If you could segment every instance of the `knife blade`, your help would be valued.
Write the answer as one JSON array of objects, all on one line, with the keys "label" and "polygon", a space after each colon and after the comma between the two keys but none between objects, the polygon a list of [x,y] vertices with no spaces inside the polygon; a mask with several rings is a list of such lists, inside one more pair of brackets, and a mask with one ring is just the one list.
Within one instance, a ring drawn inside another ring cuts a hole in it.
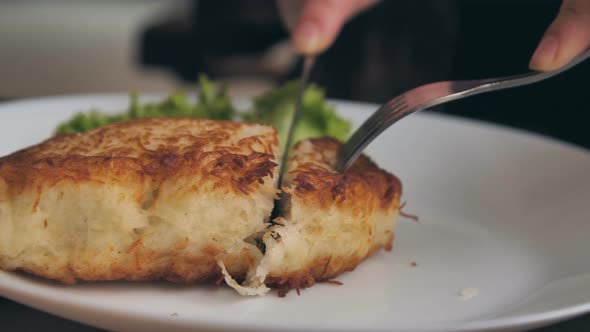
[{"label": "knife blade", "polygon": [[[281,158],[277,183],[277,189],[281,189],[284,174],[287,170],[287,163],[289,159],[289,154],[290,150],[289,148],[293,142],[293,137],[300,115],[300,111],[302,104],[303,96],[308,84],[310,74],[315,60],[315,56],[309,55],[304,58],[304,60],[301,78],[301,85],[297,97],[293,113],[289,127],[283,153]],[[279,204],[276,204],[271,215],[271,221],[277,216]]]},{"label": "knife blade", "polygon": [[301,85],[297,97],[286,140],[284,147],[285,150],[282,155],[280,164],[278,182],[277,186],[280,190],[284,174],[287,169],[287,163],[289,159],[289,148],[293,142],[294,133],[300,116],[300,108],[301,110],[303,96],[306,89],[311,71],[315,60],[315,56],[305,56],[304,61],[301,79]]}]

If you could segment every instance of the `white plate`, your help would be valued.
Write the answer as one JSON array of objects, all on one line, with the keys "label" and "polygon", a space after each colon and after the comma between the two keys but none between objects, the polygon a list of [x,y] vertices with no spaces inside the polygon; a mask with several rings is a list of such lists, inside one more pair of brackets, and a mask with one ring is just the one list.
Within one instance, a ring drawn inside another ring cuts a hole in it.
[{"label": "white plate", "polygon": [[[20,274],[0,272],[0,295],[51,313],[107,329],[151,331],[165,330],[348,331],[406,330],[411,331],[485,330],[494,329],[514,330],[538,326],[590,311],[590,175],[590,154],[568,145],[508,129],[423,112],[404,119],[372,144],[367,151],[381,166],[398,175],[404,184],[404,199],[408,202],[406,211],[420,216],[420,223],[402,219],[397,230],[393,253],[380,252],[353,271],[338,277],[343,286],[321,284],[303,291],[300,297],[293,292],[283,299],[273,295],[244,299],[230,289],[205,286],[182,287],[163,283],[129,283],[123,282],[66,286]],[[94,107],[111,110],[123,109],[127,103],[127,95],[97,95],[38,99],[0,105],[0,155],[5,154],[47,138],[56,124],[74,112]],[[357,125],[376,107],[366,104],[336,103],[339,112]],[[469,287],[478,289],[479,294],[468,300],[459,298],[458,292]]]}]

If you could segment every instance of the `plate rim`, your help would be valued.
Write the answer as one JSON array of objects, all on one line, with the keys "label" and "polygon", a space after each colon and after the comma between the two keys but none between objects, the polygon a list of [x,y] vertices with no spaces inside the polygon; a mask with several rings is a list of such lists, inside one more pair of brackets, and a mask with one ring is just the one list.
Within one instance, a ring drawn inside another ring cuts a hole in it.
[{"label": "plate rim", "polygon": [[[288,327],[270,322],[243,325],[239,322],[217,321],[202,321],[196,324],[194,320],[186,319],[182,316],[152,316],[144,313],[133,311],[119,311],[115,308],[109,308],[105,305],[95,306],[84,302],[64,301],[54,297],[47,297],[36,295],[35,289],[27,289],[27,283],[34,283],[33,287],[51,287],[52,281],[36,280],[38,278],[31,278],[19,272],[0,271],[0,291],[14,292],[17,296],[1,295],[16,302],[71,320],[78,321],[84,324],[108,328],[108,325],[93,324],[64,315],[52,308],[48,309],[31,302],[43,298],[45,303],[62,307],[66,306],[77,307],[88,313],[107,313],[111,317],[126,317],[135,320],[141,320],[144,324],[165,324],[182,329],[193,328],[213,328],[219,330],[238,331],[242,330],[271,331],[291,331],[295,332],[315,330],[312,325],[303,325]],[[437,322],[420,325],[412,324],[393,326],[394,328],[412,332],[431,331],[478,331],[540,326],[553,322],[574,317],[578,315],[590,312],[590,298],[588,302],[560,309],[548,310],[530,314],[494,319],[486,319],[470,322]],[[21,283],[20,288],[7,288],[6,278],[13,278],[7,282]],[[338,331],[357,331],[355,326],[343,329],[339,328]],[[28,297],[24,302],[15,298],[19,295]],[[392,329],[374,329],[371,331],[384,331]],[[331,328],[320,329],[330,331],[337,331]],[[59,290],[51,288],[51,292]],[[24,277],[25,281],[17,280]],[[56,285],[64,287],[68,286]]]}]

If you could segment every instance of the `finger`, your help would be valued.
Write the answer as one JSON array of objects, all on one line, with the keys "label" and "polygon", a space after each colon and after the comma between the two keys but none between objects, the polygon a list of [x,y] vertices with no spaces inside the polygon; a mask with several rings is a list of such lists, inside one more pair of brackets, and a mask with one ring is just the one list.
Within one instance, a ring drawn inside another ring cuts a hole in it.
[{"label": "finger", "polygon": [[308,0],[304,3],[302,11],[294,30],[293,35],[293,45],[298,52],[305,54],[317,54],[322,52],[332,45],[345,22],[359,12],[375,4],[378,0]]},{"label": "finger", "polygon": [[574,58],[585,50],[590,46],[590,0],[564,0],[557,17],[549,27],[532,57],[529,66],[532,69],[545,71],[557,69],[568,63]]}]

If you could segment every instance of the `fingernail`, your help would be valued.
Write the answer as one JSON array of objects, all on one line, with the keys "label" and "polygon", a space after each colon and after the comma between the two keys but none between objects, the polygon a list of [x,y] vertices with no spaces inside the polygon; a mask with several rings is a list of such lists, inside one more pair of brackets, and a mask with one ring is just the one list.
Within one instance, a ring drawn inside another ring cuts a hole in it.
[{"label": "fingernail", "polygon": [[309,54],[316,53],[320,51],[322,46],[320,30],[317,24],[309,21],[305,21],[298,25],[295,31],[294,36],[294,45],[295,49],[302,53]]},{"label": "fingernail", "polygon": [[533,68],[543,69],[551,64],[554,60],[557,54],[559,43],[558,39],[555,37],[550,35],[543,38],[532,57],[530,65]]}]

